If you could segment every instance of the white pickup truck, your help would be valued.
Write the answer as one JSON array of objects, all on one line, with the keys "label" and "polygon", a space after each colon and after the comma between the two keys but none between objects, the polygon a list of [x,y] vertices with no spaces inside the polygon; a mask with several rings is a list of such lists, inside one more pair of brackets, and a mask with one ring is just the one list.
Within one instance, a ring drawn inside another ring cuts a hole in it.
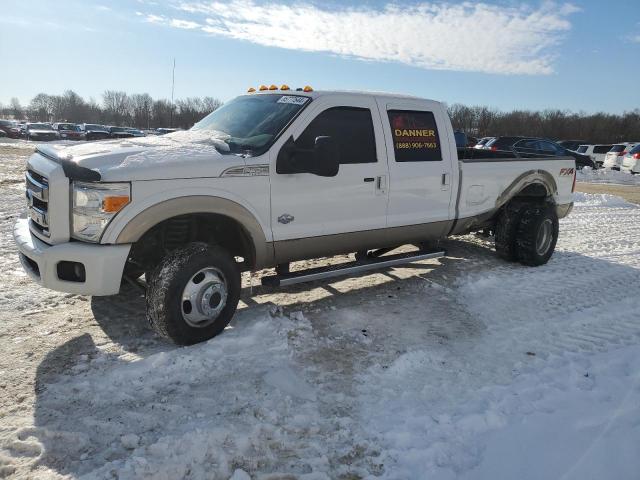
[{"label": "white pickup truck", "polygon": [[[25,271],[42,286],[60,291],[91,295],[117,295],[124,280],[137,281],[146,288],[147,316],[155,331],[181,345],[204,341],[221,332],[233,317],[240,297],[241,272],[275,267],[275,275],[264,277],[263,283],[281,285],[364,271],[444,255],[428,246],[447,236],[488,229],[494,232],[497,253],[505,259],[535,266],[546,263],[555,249],[559,219],[571,212],[575,171],[574,158],[524,158],[515,153],[456,148],[451,122],[442,103],[413,97],[388,94],[294,90],[282,86],[238,96],[188,130],[159,137],[107,141],[70,146],[41,144],[27,162],[26,180],[28,215],[15,224],[14,235]],[[338,267],[289,272],[288,262],[357,251],[355,261]],[[413,253],[389,254],[391,249],[408,243],[422,247]]]}]

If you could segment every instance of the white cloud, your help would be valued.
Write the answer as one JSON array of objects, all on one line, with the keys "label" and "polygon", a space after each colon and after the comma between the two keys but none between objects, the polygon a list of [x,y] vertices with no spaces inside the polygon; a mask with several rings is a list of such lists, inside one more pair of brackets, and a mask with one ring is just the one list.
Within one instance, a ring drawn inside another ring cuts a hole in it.
[{"label": "white cloud", "polygon": [[187,29],[193,29],[200,28],[202,27],[199,23],[191,21],[175,19],[172,19],[169,24],[170,26],[178,28]]},{"label": "white cloud", "polygon": [[209,34],[242,40],[262,45],[297,50],[324,52],[371,61],[397,62],[422,68],[507,74],[549,74],[553,72],[554,49],[571,27],[568,17],[579,9],[570,4],[558,4],[547,2],[536,8],[527,6],[515,7],[467,2],[459,4],[437,3],[423,3],[415,5],[389,4],[381,8],[355,7],[333,9],[323,8],[307,3],[293,4],[277,3],[261,4],[251,0],[231,0],[227,2],[185,2],[178,4],[177,8],[200,21],[174,19],[150,14],[145,17],[146,21],[180,28],[199,29]]}]

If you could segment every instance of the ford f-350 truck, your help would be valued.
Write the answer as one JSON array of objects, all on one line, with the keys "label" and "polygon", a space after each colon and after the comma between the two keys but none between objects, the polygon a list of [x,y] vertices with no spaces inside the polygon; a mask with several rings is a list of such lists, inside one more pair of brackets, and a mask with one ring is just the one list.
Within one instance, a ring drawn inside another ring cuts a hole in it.
[{"label": "ford f-350 truck", "polygon": [[[425,247],[444,237],[488,229],[494,231],[496,252],[505,259],[533,266],[545,264],[553,253],[558,235],[558,219],[570,213],[575,181],[574,158],[523,156],[510,152],[457,148],[446,108],[439,102],[401,95],[288,89],[284,87],[252,91],[228,102],[188,130],[152,138],[135,138],[72,146],[40,145],[28,160],[26,175],[27,217],[18,221],[13,231],[24,269],[41,286],[61,291],[89,295],[117,295],[125,278],[132,281],[145,275],[147,317],[155,331],[179,344],[193,344],[220,334],[234,315],[240,295],[242,272],[274,267],[277,274],[264,277],[263,282],[280,285],[364,271],[443,255]],[[339,267],[288,272],[290,261],[357,252],[355,261]],[[391,255],[389,250],[404,244],[423,246],[417,252]]]}]

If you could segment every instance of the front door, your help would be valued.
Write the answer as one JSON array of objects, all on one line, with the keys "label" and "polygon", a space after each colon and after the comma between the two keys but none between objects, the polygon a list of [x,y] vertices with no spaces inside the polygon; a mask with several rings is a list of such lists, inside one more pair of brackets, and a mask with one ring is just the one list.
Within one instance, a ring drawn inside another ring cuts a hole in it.
[{"label": "front door", "polygon": [[[318,98],[314,100],[285,135],[271,149],[271,224],[275,242],[314,237],[318,237],[384,228],[386,223],[388,173],[386,154],[381,123],[375,100],[366,96],[333,96],[329,99]],[[339,147],[340,155],[339,171],[335,177],[323,177],[309,173],[283,174],[276,173],[276,160],[280,149],[292,135],[297,148],[312,149],[318,136],[331,136]]]}]

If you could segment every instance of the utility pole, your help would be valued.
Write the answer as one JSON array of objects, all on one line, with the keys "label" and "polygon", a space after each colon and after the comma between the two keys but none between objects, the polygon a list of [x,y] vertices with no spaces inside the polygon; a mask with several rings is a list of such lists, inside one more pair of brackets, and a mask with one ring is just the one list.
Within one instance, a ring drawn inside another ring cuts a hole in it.
[{"label": "utility pole", "polygon": [[169,127],[172,128],[173,126],[174,101],[175,76],[175,56],[173,60],[172,80],[171,101],[171,108],[170,123]]}]

